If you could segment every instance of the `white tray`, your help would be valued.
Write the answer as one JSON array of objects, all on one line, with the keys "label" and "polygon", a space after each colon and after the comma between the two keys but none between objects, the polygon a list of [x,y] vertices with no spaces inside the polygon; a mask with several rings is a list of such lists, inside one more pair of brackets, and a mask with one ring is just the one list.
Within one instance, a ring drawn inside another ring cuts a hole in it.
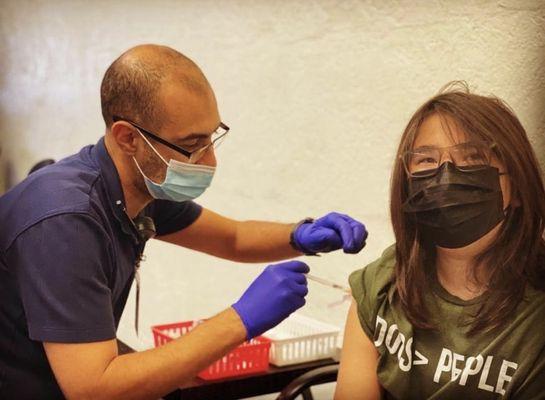
[{"label": "white tray", "polygon": [[338,327],[298,314],[293,314],[275,328],[268,331],[263,335],[272,341],[269,360],[271,364],[278,366],[282,366],[306,362],[328,358],[334,358],[337,354],[337,341],[340,330]]}]

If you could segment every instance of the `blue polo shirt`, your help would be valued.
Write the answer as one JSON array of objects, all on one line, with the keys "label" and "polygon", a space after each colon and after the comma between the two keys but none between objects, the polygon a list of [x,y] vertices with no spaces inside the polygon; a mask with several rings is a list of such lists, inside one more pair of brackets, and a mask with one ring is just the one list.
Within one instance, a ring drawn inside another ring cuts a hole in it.
[{"label": "blue polo shirt", "polygon": [[[0,399],[55,399],[63,397],[46,357],[42,342],[81,343],[113,339],[133,280],[136,262],[145,244],[139,237],[135,227],[125,212],[124,199],[118,174],[102,138],[96,145],[84,147],[79,153],[33,173],[0,198]],[[181,230],[193,223],[201,213],[201,207],[192,202],[176,203],[159,200],[150,204],[143,212],[154,220],[158,236]]]}]

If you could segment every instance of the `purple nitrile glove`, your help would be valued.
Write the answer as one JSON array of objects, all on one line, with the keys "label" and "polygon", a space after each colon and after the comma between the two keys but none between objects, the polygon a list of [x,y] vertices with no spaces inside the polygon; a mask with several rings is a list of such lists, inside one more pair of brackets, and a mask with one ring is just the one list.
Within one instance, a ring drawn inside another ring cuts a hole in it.
[{"label": "purple nitrile glove", "polygon": [[363,249],[368,234],[364,225],[347,215],[334,212],[312,222],[304,223],[298,226],[292,234],[293,243],[295,248],[307,254],[315,254],[321,252],[330,252],[342,248],[344,252],[353,254],[357,253]]},{"label": "purple nitrile glove", "polygon": [[283,263],[267,266],[263,272],[256,278],[237,302],[232,306],[239,315],[246,329],[248,340],[259,335],[275,326],[305,304],[305,297],[308,291],[305,273],[309,272],[309,268],[305,263],[298,261],[289,261]]}]

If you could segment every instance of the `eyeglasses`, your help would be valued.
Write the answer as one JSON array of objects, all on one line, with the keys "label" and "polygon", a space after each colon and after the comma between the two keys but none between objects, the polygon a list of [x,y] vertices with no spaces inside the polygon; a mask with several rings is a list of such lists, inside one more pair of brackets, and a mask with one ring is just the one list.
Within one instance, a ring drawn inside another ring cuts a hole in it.
[{"label": "eyeglasses", "polygon": [[130,123],[142,133],[155,141],[164,145],[188,158],[190,163],[196,163],[202,158],[211,147],[217,149],[223,141],[230,129],[228,126],[221,122],[216,130],[212,134],[210,138],[210,142],[195,151],[189,151],[180,146],[174,144],[147,130],[143,128],[129,119],[114,115],[112,118],[114,122],[123,121]]},{"label": "eyeglasses", "polygon": [[421,177],[434,175],[442,163],[443,156],[446,152],[455,166],[462,171],[472,171],[482,169],[490,166],[492,150],[496,145],[482,142],[468,142],[442,148],[430,146],[426,146],[407,151],[400,156],[407,174],[412,177]]}]

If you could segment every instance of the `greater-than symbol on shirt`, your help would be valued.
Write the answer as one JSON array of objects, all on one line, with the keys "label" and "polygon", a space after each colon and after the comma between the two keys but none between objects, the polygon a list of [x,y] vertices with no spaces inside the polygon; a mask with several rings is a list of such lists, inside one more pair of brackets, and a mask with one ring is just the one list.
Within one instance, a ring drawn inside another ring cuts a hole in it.
[{"label": "greater-than symbol on shirt", "polygon": [[414,352],[414,356],[418,358],[418,359],[415,358],[413,362],[413,365],[425,365],[429,363],[429,362],[428,358],[427,358],[418,351],[416,349]]}]

